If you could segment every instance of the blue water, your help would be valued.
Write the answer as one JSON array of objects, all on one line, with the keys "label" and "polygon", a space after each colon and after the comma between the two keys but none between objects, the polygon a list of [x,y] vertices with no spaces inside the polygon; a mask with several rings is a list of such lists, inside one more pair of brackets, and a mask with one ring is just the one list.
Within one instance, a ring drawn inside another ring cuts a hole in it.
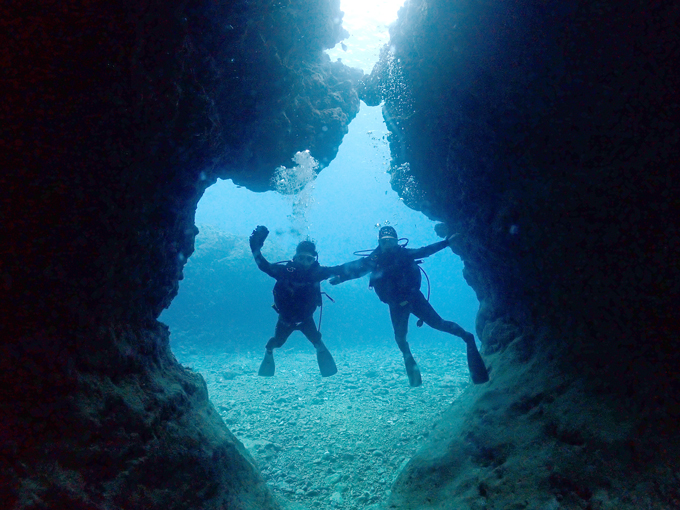
[{"label": "blue water", "polygon": [[[362,103],[361,111],[352,123],[335,160],[308,185],[301,204],[299,197],[285,196],[275,192],[255,193],[226,181],[220,181],[207,190],[197,209],[196,222],[199,227],[207,225],[245,239],[256,225],[266,225],[271,231],[262,253],[272,261],[290,258],[300,239],[311,238],[316,242],[321,265],[336,265],[355,259],[353,251],[375,248],[378,227],[388,223],[396,228],[400,236],[408,238],[410,247],[420,247],[440,240],[434,232],[434,223],[420,213],[409,209],[390,187],[388,170],[390,157],[386,137],[387,132],[379,107],[371,108]],[[261,350],[273,331],[277,316],[271,308],[274,280],[257,271],[253,260],[248,255],[236,267],[252,273],[253,288],[219,288],[209,280],[200,282],[212,305],[194,308],[182,295],[183,289],[191,285],[192,258],[188,262],[178,296],[161,318],[173,331],[184,314],[205,314],[196,321],[217,324],[211,343],[219,345],[221,337],[239,338],[238,342],[243,348]],[[325,302],[322,331],[328,348],[354,347],[358,345],[383,343],[395,349],[388,309],[369,288],[367,276],[335,287],[325,282],[322,287],[336,302]],[[474,333],[475,317],[479,304],[474,293],[462,277],[463,262],[447,248],[426,259],[422,265],[431,280],[431,303],[443,318],[454,321]],[[415,328],[416,319],[411,317],[409,339],[412,346],[441,344],[456,350],[465,348],[460,340],[427,327]],[[286,347],[294,347],[306,342],[300,333],[294,333]],[[427,282],[423,279],[422,291],[427,295]],[[201,249],[200,232],[196,246]],[[184,341],[192,331],[184,331]],[[176,334],[172,348],[178,347]],[[251,286],[241,281],[240,286]]]}]

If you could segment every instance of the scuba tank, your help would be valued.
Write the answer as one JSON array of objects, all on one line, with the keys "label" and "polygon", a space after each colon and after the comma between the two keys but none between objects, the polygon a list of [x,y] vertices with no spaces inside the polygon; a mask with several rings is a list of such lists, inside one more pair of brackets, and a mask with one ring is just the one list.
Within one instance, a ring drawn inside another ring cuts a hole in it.
[{"label": "scuba tank", "polygon": [[[385,272],[392,272],[397,271],[399,267],[404,264],[396,263],[380,267],[378,271],[382,273],[379,277],[375,277],[373,273],[369,282],[369,287],[374,289],[383,303],[388,301],[395,296],[391,295],[404,289],[397,288],[393,283],[380,284],[381,280],[384,276]],[[415,260],[414,262],[417,266],[418,270],[414,273],[415,268],[409,267],[412,272],[404,277],[410,280],[405,282],[406,286],[411,286],[419,289],[422,281],[420,273],[424,274],[428,285],[427,298],[429,303],[431,291],[431,283],[427,274],[420,264],[422,264],[422,260]],[[359,250],[354,252],[355,256],[369,257],[375,252],[375,248],[371,250]],[[406,248],[409,242],[407,237],[398,239],[400,249]],[[423,322],[420,318],[417,323],[417,327],[422,327]],[[388,283],[391,280],[383,280]],[[396,256],[401,258],[401,255]]]}]

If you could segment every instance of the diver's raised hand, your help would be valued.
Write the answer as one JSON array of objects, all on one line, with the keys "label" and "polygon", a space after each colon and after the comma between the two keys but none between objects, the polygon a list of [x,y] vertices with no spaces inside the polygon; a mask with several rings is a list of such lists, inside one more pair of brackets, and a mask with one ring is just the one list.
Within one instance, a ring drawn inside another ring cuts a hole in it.
[{"label": "diver's raised hand", "polygon": [[255,228],[251,234],[249,239],[250,247],[253,252],[258,251],[262,248],[263,244],[269,233],[268,229],[264,226],[259,225]]}]

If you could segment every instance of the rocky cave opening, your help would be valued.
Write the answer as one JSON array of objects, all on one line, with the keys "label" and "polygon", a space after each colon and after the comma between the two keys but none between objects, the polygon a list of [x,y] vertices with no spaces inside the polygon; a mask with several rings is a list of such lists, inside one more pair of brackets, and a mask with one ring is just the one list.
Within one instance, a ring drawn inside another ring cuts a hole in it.
[{"label": "rocky cave opening", "polygon": [[[314,179],[306,155],[301,164],[285,172],[286,188],[298,194],[254,193],[223,180],[208,188],[198,205],[196,215],[198,230],[195,250],[185,266],[178,294],[159,320],[170,327],[170,347],[181,364],[199,372],[206,380],[211,401],[233,434],[247,447],[275,495],[314,508],[369,507],[384,499],[400,467],[409,460],[445,411],[469,383],[463,342],[427,328],[417,328],[413,318],[408,339],[422,371],[425,388],[410,389],[399,351],[394,344],[388,311],[363,280],[350,287],[322,285],[322,290],[330,295],[316,321],[323,319],[322,335],[340,370],[329,382],[319,376],[313,349],[299,332],[275,353],[277,368],[274,381],[256,377],[265,342],[272,336],[277,315],[271,308],[273,280],[256,269],[246,239],[257,223],[267,224],[271,231],[264,252],[270,261],[289,260],[299,239],[314,238],[323,264],[332,265],[355,259],[356,249],[375,245],[378,228],[386,222],[409,238],[409,247],[423,246],[439,240],[434,230],[436,223],[406,207],[389,185],[387,134],[380,110],[362,105],[332,163]],[[463,262],[449,250],[424,260],[423,290],[440,314],[449,318],[473,332],[479,303],[462,276]],[[369,462],[374,467],[368,472],[362,468]]]},{"label": "rocky cave opening", "polygon": [[[427,394],[409,398],[406,380],[390,338],[390,323],[381,304],[356,285],[350,290],[324,287],[340,305],[327,303],[323,338],[340,365],[342,381],[323,385],[315,367],[305,360],[306,341],[297,333],[282,351],[277,376],[285,378],[271,383],[255,377],[264,343],[272,334],[275,316],[270,309],[272,284],[257,274],[245,240],[257,222],[268,225],[273,234],[267,242],[271,260],[287,260],[301,238],[314,238],[326,264],[341,263],[360,247],[371,246],[380,225],[389,223],[408,236],[411,248],[436,241],[435,223],[405,207],[402,199],[390,188],[388,133],[379,107],[369,107],[363,102],[332,162],[316,176],[317,162],[306,152],[297,154],[287,167],[279,167],[272,178],[275,192],[255,193],[231,183],[219,182],[207,189],[196,209],[196,223],[199,227],[195,252],[187,261],[177,297],[159,319],[170,327],[170,346],[180,363],[201,373],[208,385],[210,399],[231,431],[250,450],[267,483],[279,497],[314,508],[369,507],[384,499],[400,467],[408,461],[442,413],[468,383],[462,346],[416,329],[409,339],[423,367],[427,367]],[[378,60],[381,46],[388,42],[387,25],[396,19],[397,6],[384,2],[367,14],[364,6],[341,3],[343,25],[352,36],[330,54],[332,59],[369,72]],[[454,263],[438,259],[426,264],[436,287],[433,300],[442,314],[453,318],[467,330],[472,332],[479,303],[462,276],[462,261],[449,251]],[[417,182],[401,192],[408,198],[418,196]],[[368,461],[374,466],[368,474],[362,468]]]},{"label": "rocky cave opening", "polygon": [[[464,275],[481,301],[475,324],[493,377],[486,385],[466,389],[398,473],[378,505],[392,509],[667,509],[680,507],[677,460],[680,456],[677,304],[679,300],[678,162],[679,8],[671,3],[566,1],[554,6],[539,2],[408,0],[390,31],[390,44],[369,76],[327,58],[323,52],[345,38],[338,0],[149,2],[12,4],[5,8],[0,33],[3,63],[1,210],[0,497],[7,508],[216,508],[268,510],[282,508],[246,451],[209,401],[205,379],[179,365],[170,351],[168,329],[156,319],[175,296],[187,258],[194,252],[196,205],[207,187],[221,177],[260,191],[268,188],[273,170],[304,149],[326,166],[334,157],[361,100],[381,107],[388,127],[393,188],[403,196],[407,168],[423,192],[408,205],[441,222],[438,234],[462,233],[457,252],[465,264]],[[406,104],[399,83],[411,92]]]}]

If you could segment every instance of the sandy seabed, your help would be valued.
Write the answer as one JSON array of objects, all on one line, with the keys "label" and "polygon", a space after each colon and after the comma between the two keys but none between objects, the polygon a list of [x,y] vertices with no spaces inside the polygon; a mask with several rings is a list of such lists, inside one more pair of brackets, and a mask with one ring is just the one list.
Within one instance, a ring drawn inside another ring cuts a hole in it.
[{"label": "sandy seabed", "polygon": [[365,347],[331,351],[338,367],[338,374],[324,379],[319,374],[314,348],[310,345],[296,342],[275,351],[276,375],[266,378],[256,376],[263,353],[179,354],[178,359],[184,365],[201,373],[207,382],[210,398],[229,428],[251,453],[267,482],[286,508],[322,510],[337,508],[363,510],[379,507],[389,495],[390,487],[401,469],[427,438],[434,424],[469,383],[464,344],[454,348],[449,342],[433,346],[411,346],[422,373],[423,385],[417,388],[409,387],[401,355],[396,347]]}]

